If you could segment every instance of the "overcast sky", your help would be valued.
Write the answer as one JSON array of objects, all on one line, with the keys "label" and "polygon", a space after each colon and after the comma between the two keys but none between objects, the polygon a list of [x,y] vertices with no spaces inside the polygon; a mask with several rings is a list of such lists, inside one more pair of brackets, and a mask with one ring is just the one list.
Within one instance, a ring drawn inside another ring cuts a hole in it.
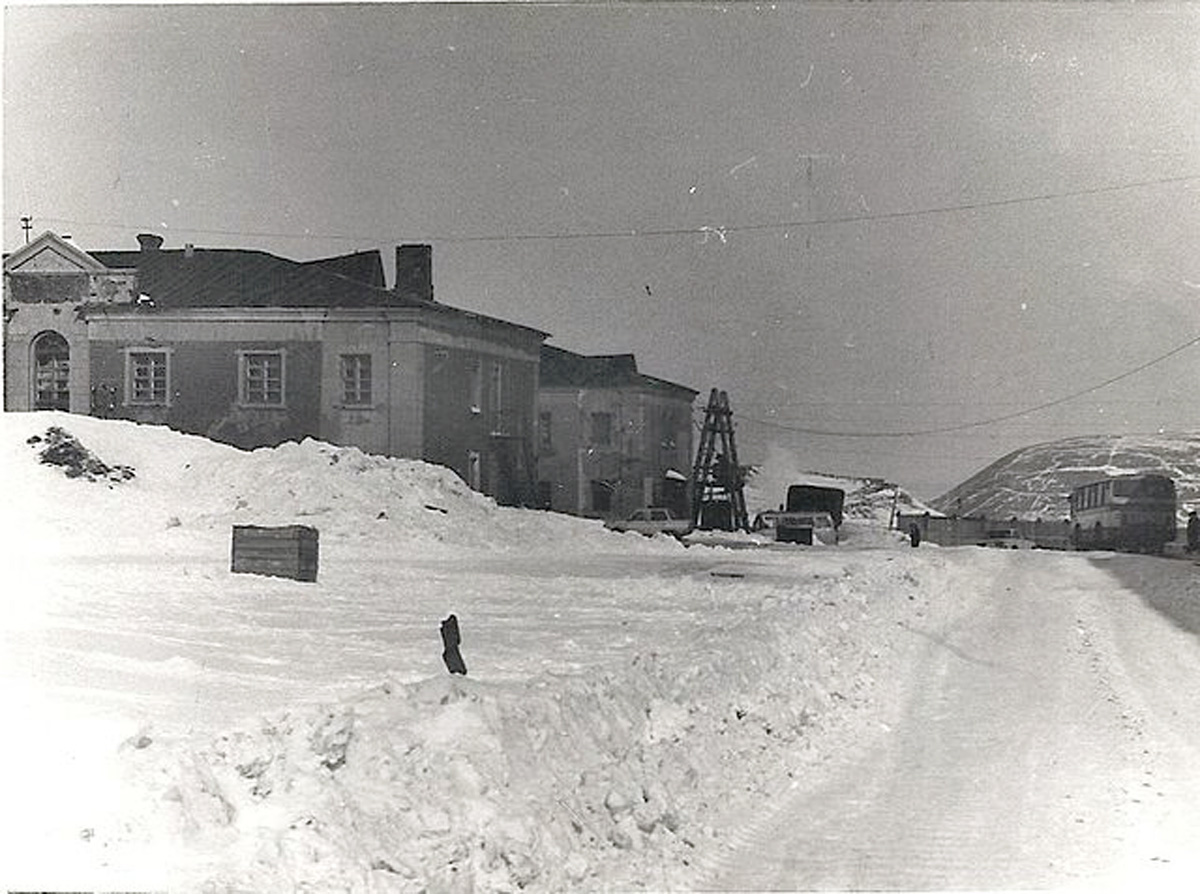
[{"label": "overcast sky", "polygon": [[760,462],[776,444],[812,471],[887,477],[932,498],[1014,448],[1076,434],[1197,430],[1200,421],[1200,235],[1200,4],[864,4],[752,4],[6,7],[4,27],[3,217],[6,252],[22,245],[21,215],[90,249],[134,249],[136,232],[160,232],[169,246],[249,247],[301,260],[379,247],[390,265],[396,243],[431,242],[437,300],[551,331],[553,344],[584,353],[635,352],[642,371],[699,389],[729,391],[742,459]]}]

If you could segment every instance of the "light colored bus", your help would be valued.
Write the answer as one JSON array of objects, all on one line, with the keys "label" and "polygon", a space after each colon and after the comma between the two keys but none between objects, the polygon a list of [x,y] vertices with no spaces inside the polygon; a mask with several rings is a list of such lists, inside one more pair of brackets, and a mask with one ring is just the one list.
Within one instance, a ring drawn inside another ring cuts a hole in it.
[{"label": "light colored bus", "polygon": [[1072,543],[1075,549],[1107,549],[1132,552],[1162,553],[1165,545],[1176,537],[1176,489],[1173,481],[1165,475],[1148,473],[1110,477],[1075,487],[1070,496],[1070,512],[1072,524]]}]

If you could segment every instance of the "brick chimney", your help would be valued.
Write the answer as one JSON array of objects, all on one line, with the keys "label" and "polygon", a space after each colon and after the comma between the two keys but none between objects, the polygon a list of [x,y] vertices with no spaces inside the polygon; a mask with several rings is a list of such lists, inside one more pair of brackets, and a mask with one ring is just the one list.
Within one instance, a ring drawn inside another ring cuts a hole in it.
[{"label": "brick chimney", "polygon": [[146,252],[159,250],[163,244],[164,240],[161,236],[155,234],[145,233],[137,234],[137,239],[141,250]]},{"label": "brick chimney", "polygon": [[432,265],[432,246],[425,244],[408,244],[398,246],[396,250],[396,277],[394,290],[397,296],[433,302]]}]

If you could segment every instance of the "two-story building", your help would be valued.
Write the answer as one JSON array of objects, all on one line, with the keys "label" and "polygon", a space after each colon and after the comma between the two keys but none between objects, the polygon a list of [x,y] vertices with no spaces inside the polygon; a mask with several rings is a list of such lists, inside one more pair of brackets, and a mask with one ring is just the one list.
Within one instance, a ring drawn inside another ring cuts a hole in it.
[{"label": "two-story building", "polygon": [[447,306],[434,301],[430,246],[398,246],[396,285],[386,289],[380,255],[373,251],[305,263],[242,249],[164,248],[161,237],[140,235],[140,251],[85,251],[52,233],[45,233],[4,259],[5,410],[54,409],[161,424],[249,449],[311,437],[380,454],[421,459],[454,469],[473,487],[507,504],[535,501],[535,424],[540,350],[546,332]]},{"label": "two-story building", "polygon": [[689,516],[688,478],[692,460],[692,404],[698,391],[639,372],[633,354],[586,356],[544,344],[541,349],[537,436],[539,495],[541,504],[557,511],[595,517],[623,517],[638,507],[655,505],[673,508],[683,517]]}]

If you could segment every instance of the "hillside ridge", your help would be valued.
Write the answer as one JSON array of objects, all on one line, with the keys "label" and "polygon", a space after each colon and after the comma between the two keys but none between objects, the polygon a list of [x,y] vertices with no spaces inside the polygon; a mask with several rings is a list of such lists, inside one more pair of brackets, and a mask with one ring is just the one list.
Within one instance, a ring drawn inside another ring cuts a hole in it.
[{"label": "hillside ridge", "polygon": [[946,514],[1031,519],[1066,519],[1069,514],[1068,495],[1074,487],[1100,478],[1150,471],[1166,475],[1176,482],[1179,518],[1184,519],[1190,509],[1200,508],[1200,431],[1157,434],[1076,436],[1024,447],[1007,454],[929,503],[936,510]]}]

